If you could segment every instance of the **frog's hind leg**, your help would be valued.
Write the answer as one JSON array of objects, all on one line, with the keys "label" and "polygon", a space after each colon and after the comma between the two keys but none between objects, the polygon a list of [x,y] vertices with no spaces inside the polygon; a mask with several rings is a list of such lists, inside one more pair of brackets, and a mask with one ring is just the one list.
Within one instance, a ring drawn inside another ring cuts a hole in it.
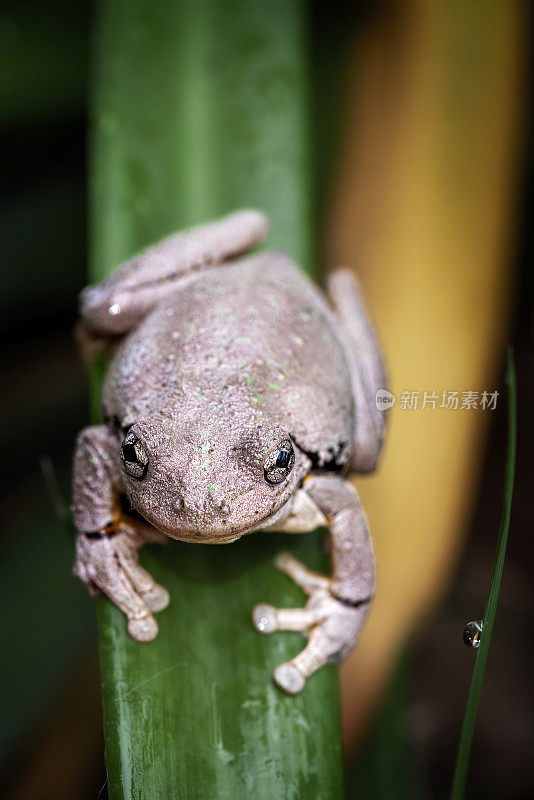
[{"label": "frog's hind leg", "polygon": [[212,223],[170,236],[119,266],[108,279],[98,285],[88,287],[82,291],[80,298],[80,311],[83,328],[98,337],[115,337],[124,335],[148,313],[161,299],[175,291],[180,279],[193,272],[225,261],[249,248],[263,239],[267,231],[267,220],[261,212],[250,210],[235,213]]},{"label": "frog's hind leg", "polygon": [[350,374],[354,406],[354,450],[351,462],[352,469],[358,472],[369,472],[375,469],[384,436],[385,413],[377,407],[376,392],[386,388],[386,377],[378,344],[363,305],[357,283],[351,273],[343,268],[332,273],[328,281],[328,294],[333,305],[339,325],[339,334],[343,344]]}]

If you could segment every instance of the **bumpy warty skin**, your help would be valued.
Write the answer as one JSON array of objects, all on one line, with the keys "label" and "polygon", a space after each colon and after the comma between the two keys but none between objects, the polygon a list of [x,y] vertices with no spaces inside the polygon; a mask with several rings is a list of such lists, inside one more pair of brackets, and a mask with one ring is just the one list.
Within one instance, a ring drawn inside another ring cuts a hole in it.
[{"label": "bumpy warty skin", "polygon": [[[181,278],[177,291],[164,299],[120,344],[109,365],[102,396],[103,419],[125,430],[132,426],[150,457],[148,473],[142,482],[124,475],[124,488],[134,507],[158,529],[174,537],[194,541],[230,541],[258,527],[289,501],[312,466],[343,468],[350,460],[353,443],[353,409],[349,374],[337,331],[337,322],[323,296],[283,254],[269,252],[243,258]],[[266,484],[262,467],[268,454],[287,434],[294,440],[296,461],[290,479],[277,486]]]}]

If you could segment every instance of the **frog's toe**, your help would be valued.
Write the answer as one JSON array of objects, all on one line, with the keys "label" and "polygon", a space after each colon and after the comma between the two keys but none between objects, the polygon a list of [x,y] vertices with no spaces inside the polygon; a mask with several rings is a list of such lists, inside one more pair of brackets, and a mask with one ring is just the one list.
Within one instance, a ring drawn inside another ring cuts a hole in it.
[{"label": "frog's toe", "polygon": [[148,607],[153,612],[159,612],[166,608],[169,604],[170,600],[170,596],[167,590],[160,585],[155,583],[154,586],[141,596]]},{"label": "frog's toe", "polygon": [[121,566],[134,589],[140,596],[147,607],[153,612],[157,612],[162,610],[167,607],[170,601],[170,597],[168,591],[154,580],[150,574],[139,564],[137,551],[130,546],[129,540],[126,537],[123,541],[119,540],[116,545]]},{"label": "frog's toe", "polygon": [[322,604],[318,603],[313,606],[309,604],[304,608],[278,608],[265,604],[257,604],[253,611],[253,622],[256,629],[263,633],[269,633],[276,630],[295,631],[308,634],[311,628],[324,619],[326,614]]},{"label": "frog's toe", "polygon": [[279,552],[274,559],[274,564],[278,569],[286,574],[309,595],[318,589],[328,589],[330,585],[330,579],[324,576],[310,570],[300,562],[287,552]]},{"label": "frog's toe", "polygon": [[130,618],[128,621],[128,633],[135,641],[142,642],[148,642],[153,640],[156,638],[158,631],[158,626],[154,618],[149,614],[139,618]]},{"label": "frog's toe", "polygon": [[276,609],[270,605],[266,604],[257,604],[253,610],[253,624],[257,631],[264,633],[269,633],[277,629],[276,620]]},{"label": "frog's toe", "polygon": [[306,679],[327,663],[339,662],[340,651],[344,638],[343,630],[337,632],[327,629],[329,620],[327,619],[309,631],[309,636],[307,645],[298,655],[289,662],[279,665],[274,671],[274,679],[277,685],[288,694],[296,694],[303,690]]},{"label": "frog's toe", "polygon": [[295,695],[301,692],[305,684],[305,677],[298,669],[295,665],[290,662],[280,664],[274,671],[273,677],[276,684],[286,693],[290,695]]}]

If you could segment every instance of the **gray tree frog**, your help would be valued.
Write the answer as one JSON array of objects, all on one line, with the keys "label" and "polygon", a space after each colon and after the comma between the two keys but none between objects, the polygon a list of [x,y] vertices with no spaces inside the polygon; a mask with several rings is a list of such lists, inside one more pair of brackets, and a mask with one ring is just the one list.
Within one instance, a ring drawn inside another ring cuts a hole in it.
[{"label": "gray tree frog", "polygon": [[[366,518],[356,492],[346,478],[349,471],[368,472],[375,469],[384,433],[384,415],[375,402],[376,392],[386,386],[379,349],[351,273],[339,269],[328,280],[328,301],[283,252],[243,253],[265,237],[268,223],[260,211],[242,211],[210,224],[167,238],[121,265],[106,281],[81,292],[81,324],[93,336],[118,340],[110,361],[102,390],[102,424],[81,430],[74,454],[73,511],[77,532],[75,573],[93,593],[104,592],[127,616],[129,634],[139,642],[153,640],[158,630],[153,614],[167,607],[169,595],[138,563],[137,550],[142,544],[170,537],[184,542],[229,543],[256,529],[302,533],[326,524],[331,534],[332,577],[315,574],[285,552],[276,557],[276,566],[293,578],[309,597],[305,608],[278,609],[261,603],[253,609],[253,623],[258,631],[294,630],[304,632],[309,642],[300,654],[274,671],[275,682],[290,695],[301,691],[307,678],[325,663],[342,660],[354,647],[369,609],[374,586],[374,560]],[[120,496],[125,496],[146,524],[122,514]]]}]

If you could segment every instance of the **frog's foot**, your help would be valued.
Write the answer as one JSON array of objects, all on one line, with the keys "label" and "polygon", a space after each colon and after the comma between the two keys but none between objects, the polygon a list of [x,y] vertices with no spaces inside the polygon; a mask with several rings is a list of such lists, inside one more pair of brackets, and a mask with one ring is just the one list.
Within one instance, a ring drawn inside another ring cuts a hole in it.
[{"label": "frog's foot", "polygon": [[128,619],[128,632],[132,638],[140,642],[152,641],[158,633],[158,627],[152,613],[163,610],[169,603],[169,595],[166,589],[154,581],[147,571],[139,564],[137,549],[145,543],[167,541],[165,537],[153,529],[123,518],[115,526],[108,526],[101,531],[92,534],[78,533],[76,545],[76,560],[74,572],[88,587],[93,594],[102,592],[125,613]]},{"label": "frog's foot", "polygon": [[278,609],[266,604],[258,604],[253,611],[253,622],[256,629],[263,633],[284,630],[299,631],[308,637],[308,644],[294,659],[277,667],[274,671],[274,680],[281,689],[291,695],[298,694],[304,687],[306,679],[326,663],[337,663],[344,659],[355,645],[369,608],[369,598],[352,604],[335,597],[332,591],[333,581],[329,578],[310,571],[288,553],[280,553],[274,561],[277,567],[288,574],[310,596],[305,608]]}]

